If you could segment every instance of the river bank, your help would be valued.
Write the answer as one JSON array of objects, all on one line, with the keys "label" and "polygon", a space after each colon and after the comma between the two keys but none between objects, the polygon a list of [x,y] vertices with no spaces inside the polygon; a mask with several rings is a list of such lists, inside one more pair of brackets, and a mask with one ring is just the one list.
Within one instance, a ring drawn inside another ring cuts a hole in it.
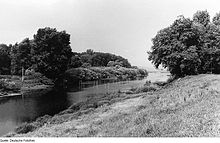
[{"label": "river bank", "polygon": [[133,80],[142,77],[142,78],[147,76],[148,72],[144,69],[134,68],[125,68],[120,66],[116,66],[114,67],[101,67],[75,68],[67,70],[65,74],[61,77],[60,78],[62,79],[58,79],[56,83],[39,73],[32,73],[29,75],[24,76],[24,81],[22,82],[20,76],[0,75],[0,97],[12,97],[9,95],[27,95],[31,92],[40,91],[40,90],[49,91],[56,85],[56,87],[63,88],[68,88],[66,89],[72,88],[72,86],[76,84],[77,85],[83,82],[89,81],[108,80],[120,81],[127,80]]},{"label": "river bank", "polygon": [[[135,95],[135,93],[149,92],[154,91],[159,88],[161,88],[156,84],[149,84],[149,83],[145,85],[145,86],[133,88],[129,88],[129,90],[124,90],[110,91],[104,94],[102,93],[96,94],[98,93],[90,94],[87,96],[86,100],[81,101],[71,105],[70,107],[63,111],[53,116],[46,115],[42,117],[40,117],[35,121],[30,123],[26,123],[15,129],[15,133],[19,134],[21,134],[31,132],[38,129],[44,125],[49,123],[50,124],[59,124],[68,121],[71,114],[71,118],[77,118],[82,115],[85,114],[89,113],[103,106],[108,106],[121,101],[139,96],[140,95]],[[15,134],[11,133],[6,136],[12,136]]]},{"label": "river bank", "polygon": [[17,96],[21,96],[32,95],[39,92],[44,91],[46,92],[52,90],[54,86],[54,85],[53,81],[38,73],[39,74],[25,76],[24,79],[24,81],[22,81],[20,76],[1,75],[0,78],[0,98],[4,98]]},{"label": "river bank", "polygon": [[[162,137],[169,136],[169,137],[210,136],[219,136],[219,121],[220,117],[218,117],[220,97],[219,95],[220,91],[220,76],[208,74],[209,75],[204,75],[190,76],[173,81],[173,82],[155,90],[144,92],[128,94],[124,93],[115,93],[116,100],[118,98],[117,102],[106,102],[96,108],[88,108],[87,110],[83,110],[76,105],[71,106],[70,108],[46,120],[43,125],[32,132],[29,132],[25,134],[12,134],[7,136],[42,137],[48,137],[52,136],[54,137],[69,136],[73,137],[80,136],[136,136]],[[80,109],[78,112],[72,112],[78,109]]]},{"label": "river bank", "polygon": [[[146,81],[146,78],[144,83],[142,80],[138,81],[131,81],[119,82],[108,84],[100,85],[96,87],[95,86],[93,91],[87,91],[90,93],[79,102],[73,104],[67,109],[59,113],[58,115],[62,115],[66,116],[66,114],[68,114],[73,113],[76,117],[82,114],[86,113],[90,111],[98,108],[104,105],[110,105],[116,102],[118,102],[128,98],[132,98],[134,93],[137,93],[154,91],[158,88],[158,84],[150,84],[148,80],[147,85],[143,86]],[[35,130],[43,125],[46,121],[51,123],[64,122],[65,120],[58,118],[51,116],[46,115],[37,119],[36,121],[30,123],[26,123],[16,129],[17,134],[18,133],[25,133],[30,131]],[[160,77],[162,81],[166,79],[167,79],[167,75],[170,75],[168,73],[160,75],[160,74],[155,75],[155,73],[151,75],[149,75],[149,79],[153,81],[157,81],[159,76]],[[74,95],[70,95],[74,97],[78,96],[82,97],[87,93],[82,92],[76,93],[78,95],[72,94]],[[116,87],[118,87],[117,90],[116,89],[115,91]],[[101,88],[100,90],[98,89]]]},{"label": "river bank", "polygon": [[115,66],[113,67],[83,67],[70,69],[66,71],[63,78],[67,85],[65,86],[70,87],[72,87],[73,84],[78,84],[81,82],[91,81],[104,80],[113,80],[117,81],[130,80],[134,80],[140,77],[147,77],[148,75],[148,74],[147,70],[143,69],[135,68],[127,68],[119,66]]},{"label": "river bank", "polygon": [[[18,126],[26,122],[30,123],[34,121],[39,117],[46,115],[50,115],[52,116],[66,109],[73,104],[86,100],[92,96],[97,96],[108,93],[121,91],[128,88],[138,87],[144,84],[145,79],[142,77],[135,80],[127,80],[122,82],[118,82],[121,80],[112,80],[106,79],[98,81],[96,80],[81,82],[82,86],[74,86],[69,90],[62,90],[53,84],[45,77],[38,73],[30,73],[25,76],[23,84],[21,81],[21,77],[17,76],[3,76],[2,80],[4,80],[4,89],[6,86],[5,94],[0,100],[0,115],[1,113],[0,122],[0,136],[12,131]],[[11,93],[17,96],[8,96],[9,92],[8,87],[11,85],[19,85],[16,92]],[[17,84],[14,84],[16,80]]]}]

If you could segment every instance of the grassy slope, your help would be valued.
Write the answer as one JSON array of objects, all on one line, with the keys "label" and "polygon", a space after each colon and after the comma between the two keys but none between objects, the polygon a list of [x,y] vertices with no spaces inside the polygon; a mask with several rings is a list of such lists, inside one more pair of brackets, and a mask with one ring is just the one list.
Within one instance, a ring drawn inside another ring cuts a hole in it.
[{"label": "grassy slope", "polygon": [[110,105],[103,106],[89,112],[84,113],[79,116],[73,116],[75,113],[68,113],[61,115],[57,115],[56,118],[65,119],[65,122],[57,123],[49,123],[31,133],[16,136],[19,136],[70,136],[151,136],[155,137],[164,136],[220,136],[220,75],[199,75],[197,76],[185,77],[185,78],[175,81],[164,88],[154,92],[128,95],[130,99],[125,99],[119,102],[114,103]]}]

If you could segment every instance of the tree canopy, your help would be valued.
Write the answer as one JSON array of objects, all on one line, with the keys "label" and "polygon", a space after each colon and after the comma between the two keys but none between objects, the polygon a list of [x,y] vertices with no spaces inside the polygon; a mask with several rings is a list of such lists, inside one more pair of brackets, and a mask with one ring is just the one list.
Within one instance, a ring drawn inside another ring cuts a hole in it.
[{"label": "tree canopy", "polygon": [[70,35],[68,34],[64,31],[58,32],[55,28],[51,28],[47,27],[38,30],[36,35],[34,35],[34,41],[35,45],[33,48],[33,61],[35,66],[37,70],[38,71],[42,73],[48,77],[53,79],[57,77],[59,75],[65,72],[67,68],[67,66],[71,58],[72,53],[70,45]]},{"label": "tree canopy", "polygon": [[7,46],[6,44],[0,44],[0,74],[10,74],[10,66],[11,60],[10,55],[11,45]]},{"label": "tree canopy", "polygon": [[197,11],[194,15],[192,20],[183,16],[179,16],[170,26],[159,31],[156,36],[152,39],[153,45],[148,53],[149,55],[149,60],[156,66],[154,67],[158,68],[160,64],[163,67],[168,69],[172,75],[179,77],[181,76],[212,72],[213,73],[220,73],[220,27],[218,26],[219,20],[219,13],[213,18],[213,22],[210,22],[210,17],[207,11]]},{"label": "tree canopy", "polygon": [[69,65],[69,68],[75,68],[80,67],[85,64],[89,64],[94,67],[102,66],[104,67],[109,66],[109,62],[121,63],[119,64],[123,67],[131,68],[131,64],[128,61],[128,60],[120,56],[114,55],[114,54],[98,52],[94,52],[93,50],[89,49],[85,52],[79,53],[74,53],[72,56],[71,61]]},{"label": "tree canopy", "polygon": [[34,35],[34,39],[29,40],[29,38],[25,38],[22,42],[7,46],[8,45],[2,44],[0,46],[0,74],[4,74],[21,75],[21,70],[32,69],[43,74],[49,78],[54,79],[65,72],[70,61],[71,60],[72,52],[70,45],[70,35],[63,31],[59,32],[54,28],[45,27],[47,28],[42,28],[37,31],[37,34]]},{"label": "tree canopy", "polygon": [[13,45],[8,46],[4,44],[0,44],[0,74],[4,74],[21,75],[22,69],[30,71],[34,71],[39,72],[43,74],[47,77],[52,79],[56,79],[60,75],[61,75],[68,69],[81,67],[100,66],[98,67],[114,66],[118,65],[124,67],[130,68],[131,66],[127,59],[123,58],[123,57],[108,53],[95,52],[91,49],[86,50],[86,51],[81,53],[73,52],[70,46],[70,35],[64,31],[58,31],[54,28],[45,27],[47,28],[42,28],[38,29],[37,33],[35,34],[33,39],[26,38],[22,41]]},{"label": "tree canopy", "polygon": [[21,70],[22,68],[26,69],[32,66],[33,63],[31,57],[32,59],[32,55],[31,51],[33,47],[33,40],[31,41],[30,42],[29,38],[25,38],[23,41],[18,44],[16,42],[16,44],[12,46],[11,55],[11,73],[14,75],[19,75],[21,74]]}]

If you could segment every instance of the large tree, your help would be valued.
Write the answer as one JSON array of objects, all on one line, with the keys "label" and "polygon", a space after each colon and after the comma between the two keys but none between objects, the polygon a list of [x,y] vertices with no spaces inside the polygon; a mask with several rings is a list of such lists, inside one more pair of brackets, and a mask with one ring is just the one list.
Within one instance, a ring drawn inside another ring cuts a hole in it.
[{"label": "large tree", "polygon": [[[190,73],[195,74],[197,71],[197,69],[193,69],[191,68],[196,68],[199,66],[200,62],[199,58],[197,59],[197,55],[196,51],[199,47],[199,31],[193,27],[193,22],[189,19],[182,16],[175,20],[174,22],[171,26],[159,31],[152,41],[153,41],[152,52],[149,52],[150,55],[149,58],[157,68],[161,65],[166,68],[173,74],[179,76],[184,75],[190,72]],[[195,58],[192,57],[196,56]]]},{"label": "large tree", "polygon": [[210,22],[210,17],[207,11],[199,11],[194,14],[193,20],[181,16],[170,26],[159,31],[156,36],[152,39],[153,43],[152,49],[149,53],[149,60],[158,68],[159,65],[161,65],[169,70],[171,74],[178,77],[181,76],[211,72],[216,73],[220,73],[220,28],[218,25],[219,13],[213,19],[213,23]]},{"label": "large tree", "polygon": [[37,71],[41,72],[43,74],[49,78],[56,79],[56,77],[65,72],[67,68],[67,66],[71,58],[72,52],[71,53],[70,40],[70,35],[63,31],[60,32],[53,28],[46,27],[38,30],[36,35],[34,35],[34,41],[35,45],[33,49],[33,60]]}]

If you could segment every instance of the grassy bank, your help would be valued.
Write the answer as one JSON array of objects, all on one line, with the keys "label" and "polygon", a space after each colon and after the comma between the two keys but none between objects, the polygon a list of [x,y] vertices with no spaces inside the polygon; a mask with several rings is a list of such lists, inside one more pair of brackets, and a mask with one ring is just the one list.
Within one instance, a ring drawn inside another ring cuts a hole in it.
[{"label": "grassy bank", "polygon": [[[75,105],[72,106],[68,109],[52,117],[40,127],[33,131],[26,134],[17,134],[14,136],[33,136],[37,137],[42,136],[46,137],[51,136],[70,136],[74,137],[79,136],[137,136],[160,137],[168,137],[211,136],[220,136],[219,128],[220,90],[220,75],[209,75],[205,75],[191,76],[176,80],[162,87],[160,86],[154,91],[131,93],[133,94],[119,93],[115,94],[119,99],[114,102],[106,102],[99,106],[84,109]],[[108,98],[111,96],[106,95]]]}]

